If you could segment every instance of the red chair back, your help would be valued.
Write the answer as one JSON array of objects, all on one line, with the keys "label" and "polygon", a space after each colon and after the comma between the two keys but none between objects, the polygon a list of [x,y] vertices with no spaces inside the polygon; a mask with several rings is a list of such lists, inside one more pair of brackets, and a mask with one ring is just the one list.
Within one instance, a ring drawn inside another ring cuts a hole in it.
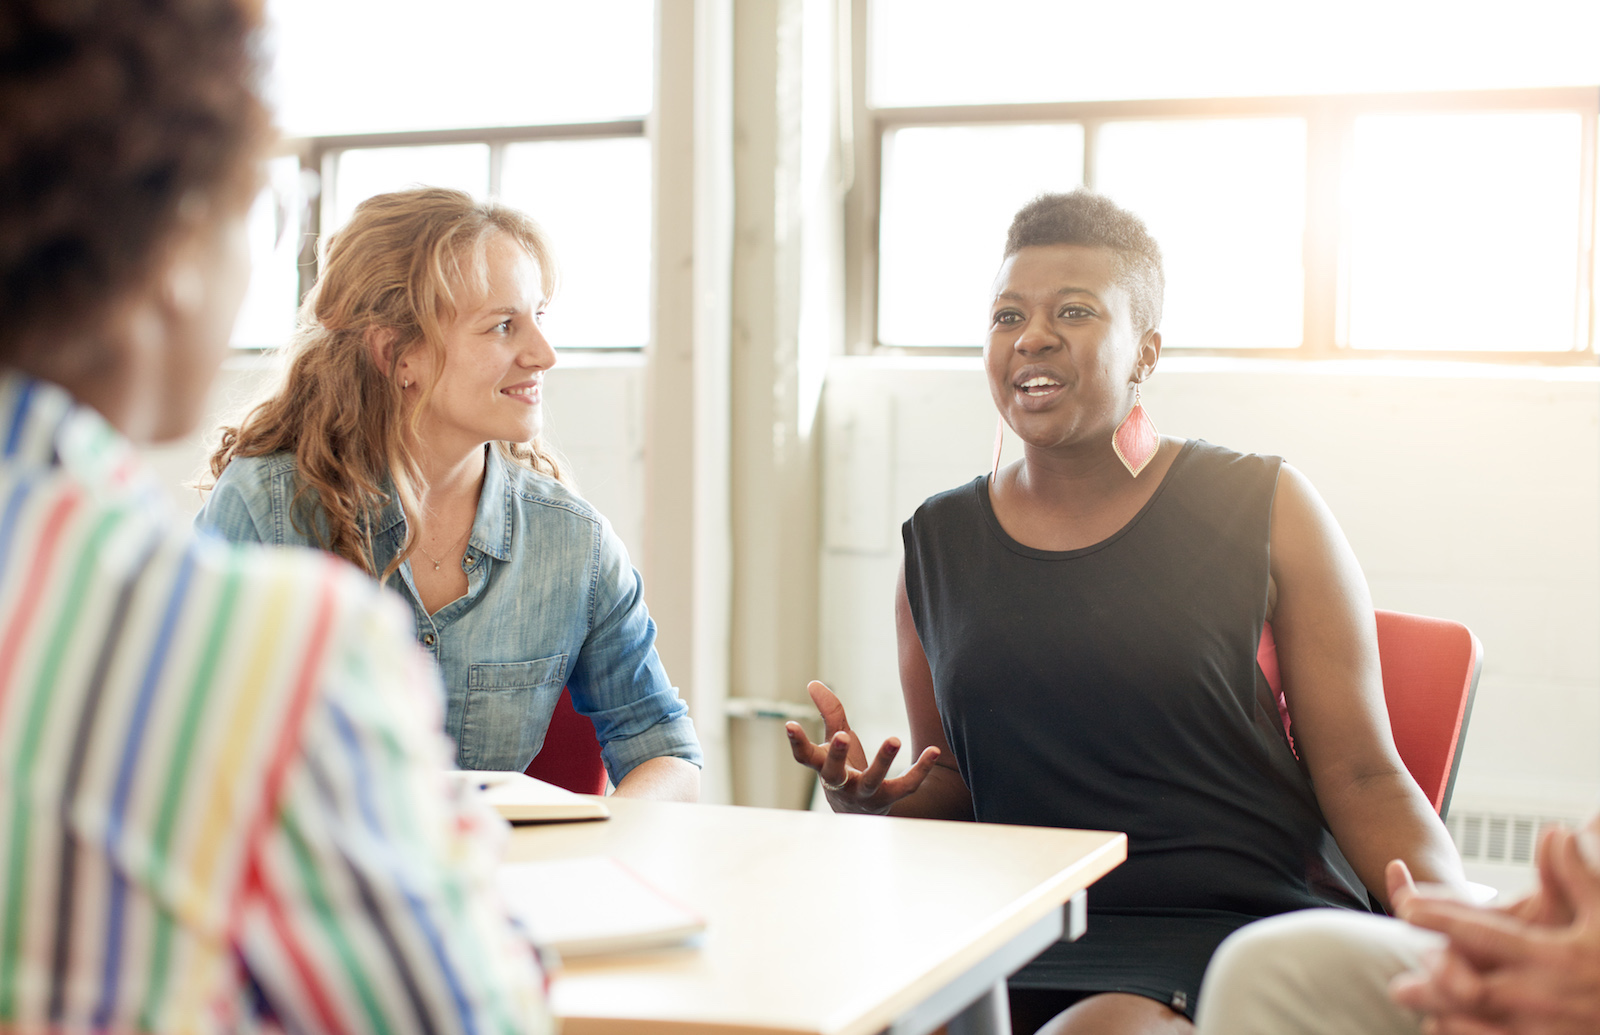
[{"label": "red chair back", "polygon": [[[1396,749],[1416,782],[1441,816],[1447,814],[1482,663],[1482,644],[1467,627],[1452,621],[1378,609],[1375,613],[1385,699]],[[1290,726],[1271,625],[1264,627],[1257,661],[1274,694],[1287,732]]]},{"label": "red chair back", "polygon": [[601,749],[592,721],[575,710],[568,690],[563,688],[550,722],[543,745],[525,771],[527,775],[581,794],[600,795],[606,793],[607,775],[601,756]]}]

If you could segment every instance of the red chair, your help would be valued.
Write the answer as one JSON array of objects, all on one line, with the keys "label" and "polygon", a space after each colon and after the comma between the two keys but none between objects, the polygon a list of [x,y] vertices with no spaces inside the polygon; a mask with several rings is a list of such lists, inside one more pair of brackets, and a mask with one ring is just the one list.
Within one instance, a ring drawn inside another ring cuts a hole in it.
[{"label": "red chair", "polygon": [[568,690],[563,688],[550,722],[543,745],[525,771],[527,775],[581,794],[603,795],[607,785],[607,774],[601,756],[601,750],[592,721],[575,710]]},{"label": "red chair", "polygon": [[[1379,609],[1375,613],[1385,698],[1396,748],[1407,768],[1442,818],[1447,814],[1482,663],[1482,645],[1475,635],[1461,623]],[[1287,732],[1290,728],[1271,625],[1264,626],[1257,662],[1274,693]]]}]

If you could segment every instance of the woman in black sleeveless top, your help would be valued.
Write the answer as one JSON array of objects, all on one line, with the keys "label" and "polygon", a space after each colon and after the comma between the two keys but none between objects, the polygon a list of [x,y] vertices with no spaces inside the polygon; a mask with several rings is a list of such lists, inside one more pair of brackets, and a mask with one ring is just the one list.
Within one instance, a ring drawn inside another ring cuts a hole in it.
[{"label": "woman in black sleeveless top", "polygon": [[[1387,725],[1371,602],[1359,566],[1330,513],[1305,478],[1280,460],[1156,436],[1136,402],[1160,355],[1160,252],[1138,219],[1099,196],[1081,191],[1037,198],[1013,222],[992,308],[984,362],[996,408],[1025,445],[1022,461],[927,500],[904,526],[905,562],[897,604],[901,681],[919,759],[903,777],[884,778],[899,743],[887,742],[870,765],[836,698],[819,683],[810,689],[827,723],[828,741],[812,746],[796,724],[788,729],[796,758],[819,771],[835,810],[1119,830],[1129,834],[1129,860],[1091,888],[1088,934],[1048,950],[1011,980],[1015,1029],[1027,1033],[1056,1013],[1052,1033],[1189,1031],[1201,976],[1215,946],[1238,926],[1264,916],[1323,905],[1367,909],[1367,893],[1386,903],[1385,863],[1401,857],[1420,879],[1460,885],[1464,877],[1447,833],[1396,755]],[[1272,621],[1299,759],[1254,662],[1263,624]]]}]

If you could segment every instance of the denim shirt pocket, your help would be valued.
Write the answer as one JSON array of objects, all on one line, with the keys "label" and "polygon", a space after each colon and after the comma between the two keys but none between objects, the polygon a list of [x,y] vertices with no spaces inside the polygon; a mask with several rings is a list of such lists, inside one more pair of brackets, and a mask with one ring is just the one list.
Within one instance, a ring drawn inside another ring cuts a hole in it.
[{"label": "denim shirt pocket", "polygon": [[457,761],[465,769],[519,771],[526,768],[542,745],[556,703],[561,693],[568,655],[562,654],[524,662],[470,664]]}]

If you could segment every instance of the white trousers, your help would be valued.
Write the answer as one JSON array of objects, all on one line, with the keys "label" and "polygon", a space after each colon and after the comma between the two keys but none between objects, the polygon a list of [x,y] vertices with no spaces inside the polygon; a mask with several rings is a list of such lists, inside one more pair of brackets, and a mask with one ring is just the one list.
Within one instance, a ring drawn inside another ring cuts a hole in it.
[{"label": "white trousers", "polygon": [[1419,1035],[1419,1016],[1394,1004],[1386,992],[1391,977],[1419,967],[1424,951],[1444,945],[1443,937],[1386,917],[1335,909],[1318,909],[1286,914],[1246,925],[1222,943],[1208,966],[1199,999],[1197,1019],[1198,1035]]}]

